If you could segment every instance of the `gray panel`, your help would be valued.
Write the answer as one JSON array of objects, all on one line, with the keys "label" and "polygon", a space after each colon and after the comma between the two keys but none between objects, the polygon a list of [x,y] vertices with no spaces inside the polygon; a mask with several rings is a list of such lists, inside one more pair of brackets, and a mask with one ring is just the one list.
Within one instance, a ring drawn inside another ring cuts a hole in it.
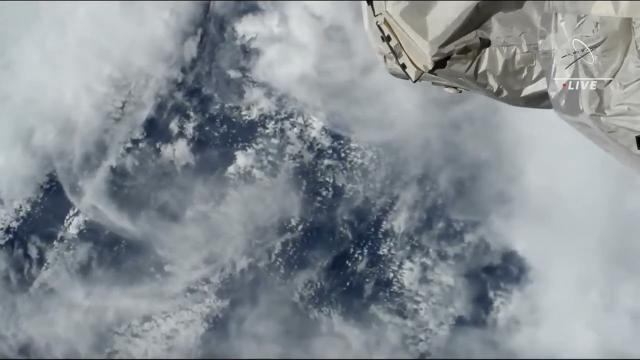
[{"label": "gray panel", "polygon": [[510,1],[500,2],[478,1],[456,2],[385,2],[377,2],[376,12],[365,10],[365,20],[373,42],[393,75],[416,82],[425,81],[450,89],[475,91],[511,105],[536,108],[553,108],[563,119],[620,160],[640,170],[640,154],[637,143],[640,127],[640,3],[629,2],[591,1],[574,2],[564,1]]}]

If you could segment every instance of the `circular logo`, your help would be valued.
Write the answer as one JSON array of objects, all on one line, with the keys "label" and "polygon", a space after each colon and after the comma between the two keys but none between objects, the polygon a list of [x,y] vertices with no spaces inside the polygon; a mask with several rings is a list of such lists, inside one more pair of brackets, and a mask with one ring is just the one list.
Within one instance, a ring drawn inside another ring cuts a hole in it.
[{"label": "circular logo", "polygon": [[575,37],[572,41],[572,46],[575,52],[576,53],[581,54],[579,58],[575,61],[582,59],[591,65],[595,64],[595,57],[592,52],[590,47],[585,43],[581,40]]}]

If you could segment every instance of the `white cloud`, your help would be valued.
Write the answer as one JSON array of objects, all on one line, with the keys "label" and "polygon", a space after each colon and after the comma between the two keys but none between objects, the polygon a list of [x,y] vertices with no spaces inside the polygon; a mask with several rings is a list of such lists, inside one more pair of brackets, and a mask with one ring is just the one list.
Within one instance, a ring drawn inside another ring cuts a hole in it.
[{"label": "white cloud", "polygon": [[[621,166],[550,112],[511,108],[472,94],[450,95],[426,84],[414,84],[391,77],[376,56],[365,35],[358,3],[265,3],[266,12],[245,17],[235,25],[261,52],[253,69],[256,77],[303,102],[330,126],[399,156],[398,176],[410,178],[428,171],[439,174],[440,183],[452,196],[458,215],[487,220],[484,230],[497,245],[515,248],[531,265],[530,283],[499,309],[496,328],[464,338],[465,351],[483,354],[510,351],[522,356],[637,356],[640,352],[632,336],[639,330],[636,277],[640,247],[635,239],[635,217],[640,213],[639,176]],[[176,76],[179,63],[196,55],[199,33],[185,41],[195,6],[159,3],[23,4],[0,4],[0,41],[4,46],[0,59],[0,198],[9,205],[30,194],[46,173],[55,167],[66,185],[80,183],[83,191],[72,194],[76,205],[83,210],[99,209],[114,231],[130,231],[137,238],[152,239],[171,276],[140,287],[123,288],[109,281],[87,284],[74,274],[76,266],[92,261],[92,248],[68,248],[64,242],[51,249],[50,262],[30,293],[14,299],[0,293],[0,316],[5,326],[0,350],[13,355],[29,337],[44,339],[41,350],[55,356],[93,354],[107,324],[120,326],[112,344],[121,354],[189,353],[205,329],[203,315],[222,305],[208,287],[193,283],[216,267],[246,267],[245,249],[262,250],[280,241],[255,229],[299,212],[299,200],[285,176],[235,188],[222,195],[205,179],[188,178],[156,197],[168,203],[185,203],[185,217],[173,223],[144,208],[135,220],[123,213],[108,196],[105,182],[107,167],[120,152],[122,144],[138,127],[166,81]],[[339,317],[325,317],[320,322],[326,329],[304,346],[316,356],[403,354],[392,318],[387,329],[364,329]],[[441,330],[464,304],[456,295],[465,296],[455,269],[447,264],[430,268],[438,287],[432,289],[416,280],[417,265],[406,262],[404,277],[425,320],[405,326],[426,326],[429,331]],[[290,317],[268,293],[247,314],[236,349],[243,354],[289,354],[286,327],[273,321]],[[411,204],[422,192],[410,188],[399,190],[402,200],[392,224],[401,230],[413,221]],[[236,161],[227,176],[260,175],[254,149],[238,151]],[[178,166],[194,164],[186,138],[163,148],[163,154]],[[263,92],[254,89],[246,93],[247,116],[274,109]],[[127,97],[131,106],[119,121],[113,120],[114,111]],[[80,221],[71,217],[67,236],[77,234]],[[184,288],[196,289],[200,296],[181,298]],[[499,348],[482,345],[490,337],[498,340]],[[314,122],[317,140],[321,141],[319,122]],[[193,120],[185,131],[188,139],[193,131]],[[104,144],[103,154],[96,150],[96,144]]]},{"label": "white cloud", "polygon": [[468,350],[486,354],[509,350],[520,356],[638,356],[640,350],[633,338],[639,327],[636,278],[640,251],[635,230],[640,207],[639,175],[622,166],[550,111],[514,108],[475,96],[440,94],[425,84],[413,85],[389,76],[367,41],[357,4],[299,2],[294,4],[272,3],[264,6],[266,13],[247,17],[237,24],[238,32],[245,34],[262,53],[254,69],[257,76],[325,114],[325,121],[337,129],[343,129],[368,142],[378,142],[395,149],[407,160],[407,173],[424,171],[425,166],[436,165],[445,188],[460,180],[478,177],[473,188],[464,193],[452,188],[461,216],[485,214],[489,220],[485,230],[497,244],[515,248],[531,266],[531,282],[500,311],[497,342],[501,348],[482,347],[482,342],[496,334],[488,333],[465,339]]},{"label": "white cloud", "polygon": [[510,150],[515,145],[506,135],[496,114],[500,113],[499,104],[476,95],[464,93],[454,96],[426,83],[413,84],[389,75],[371,45],[364,29],[360,3],[319,2],[263,3],[264,12],[243,17],[236,25],[236,30],[261,52],[253,69],[255,76],[302,102],[335,131],[341,131],[358,140],[387,147],[404,158],[408,175],[423,172],[426,167],[436,168],[445,188],[456,181],[471,176],[480,177],[477,182],[486,186],[456,198],[467,198],[459,207],[473,217],[483,213],[482,204],[501,196],[500,191],[489,186],[504,177],[512,177]]},{"label": "white cloud", "polygon": [[[28,196],[45,173],[57,167],[60,172],[81,172],[87,168],[87,158],[97,142],[103,141],[109,149],[116,148],[131,128],[139,124],[166,80],[177,75],[184,32],[195,14],[196,6],[176,3],[110,3],[61,3],[3,3],[0,7],[0,41],[3,45],[0,62],[0,172],[4,175],[0,180],[0,198],[10,201]],[[122,121],[116,126],[109,115],[127,96],[129,101]]]},{"label": "white cloud", "polygon": [[636,278],[640,248],[635,230],[640,207],[640,176],[622,165],[551,113],[509,110],[506,114],[519,119],[508,125],[520,146],[514,154],[518,160],[521,175],[516,183],[505,184],[514,197],[509,205],[495,213],[491,230],[500,234],[527,259],[531,267],[531,283],[509,305],[500,316],[505,325],[518,321],[516,329],[505,327],[509,346],[524,356],[535,357],[557,356],[566,357],[584,357],[639,356],[640,350],[632,335],[640,329],[639,306],[632,300],[639,295]]}]

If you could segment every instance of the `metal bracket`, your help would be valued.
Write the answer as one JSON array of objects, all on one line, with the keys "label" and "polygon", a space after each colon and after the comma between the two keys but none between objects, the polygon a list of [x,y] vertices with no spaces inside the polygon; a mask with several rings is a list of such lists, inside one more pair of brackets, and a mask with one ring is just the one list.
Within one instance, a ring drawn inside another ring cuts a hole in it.
[{"label": "metal bracket", "polygon": [[[385,20],[381,23],[380,21],[376,21],[376,25],[381,35],[381,40],[387,45],[397,64],[412,82],[415,83],[419,81],[424,72],[415,66],[396,37],[388,23]],[[384,28],[387,28],[386,32]]]}]

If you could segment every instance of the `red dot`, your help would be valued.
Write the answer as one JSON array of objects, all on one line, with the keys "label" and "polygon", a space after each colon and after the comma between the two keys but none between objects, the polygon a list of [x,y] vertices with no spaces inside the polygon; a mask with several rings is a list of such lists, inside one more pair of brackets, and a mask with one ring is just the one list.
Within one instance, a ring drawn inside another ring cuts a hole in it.
[{"label": "red dot", "polygon": [[567,86],[566,82],[565,84],[564,82],[562,85],[563,88],[566,88]]}]

